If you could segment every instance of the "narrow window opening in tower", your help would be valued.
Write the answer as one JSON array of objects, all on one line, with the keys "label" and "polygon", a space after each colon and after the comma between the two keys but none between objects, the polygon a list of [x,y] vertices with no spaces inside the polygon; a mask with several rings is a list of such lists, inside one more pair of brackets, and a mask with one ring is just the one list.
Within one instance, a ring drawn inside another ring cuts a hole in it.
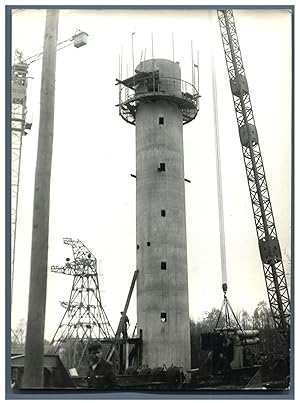
[{"label": "narrow window opening in tower", "polygon": [[161,322],[163,323],[167,322],[167,313],[166,312],[162,312],[160,316],[161,318]]},{"label": "narrow window opening in tower", "polygon": [[140,244],[137,244],[137,248],[138,250],[140,246],[138,245]]},{"label": "narrow window opening in tower", "polygon": [[164,217],[166,216],[166,210],[161,210],[161,216]]},{"label": "narrow window opening in tower", "polygon": [[161,172],[166,170],[165,167],[165,163],[162,163],[161,161],[159,168],[157,169]]},{"label": "narrow window opening in tower", "polygon": [[148,248],[151,244],[148,240],[147,245]]},{"label": "narrow window opening in tower", "polygon": [[159,117],[159,124],[162,125],[164,124],[164,117]]},{"label": "narrow window opening in tower", "polygon": [[161,270],[166,270],[167,268],[167,262],[163,261],[161,263]]}]

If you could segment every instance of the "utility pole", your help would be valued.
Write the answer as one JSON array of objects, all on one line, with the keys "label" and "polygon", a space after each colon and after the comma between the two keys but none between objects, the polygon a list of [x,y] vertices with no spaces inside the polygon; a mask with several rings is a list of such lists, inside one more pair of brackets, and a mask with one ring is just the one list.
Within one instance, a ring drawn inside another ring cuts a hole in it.
[{"label": "utility pole", "polygon": [[35,178],[33,218],[30,283],[26,341],[25,349],[23,388],[43,388],[43,374],[44,333],[46,301],[48,254],[49,218],[50,187],[54,117],[55,83],[58,20],[59,10],[47,9],[44,43],[40,100],[40,110],[39,133]]}]

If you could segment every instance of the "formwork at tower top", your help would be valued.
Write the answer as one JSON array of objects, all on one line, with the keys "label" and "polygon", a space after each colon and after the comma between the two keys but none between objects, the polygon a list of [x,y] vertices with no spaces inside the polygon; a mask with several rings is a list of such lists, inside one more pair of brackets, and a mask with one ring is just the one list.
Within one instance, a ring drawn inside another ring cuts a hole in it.
[{"label": "formwork at tower top", "polygon": [[119,104],[118,104],[120,116],[127,122],[135,125],[135,120],[137,108],[140,102],[150,100],[154,97],[157,100],[164,100],[176,103],[182,111],[182,116],[183,124],[188,123],[196,117],[199,107],[199,92],[194,85],[181,79],[179,63],[164,59],[152,59],[141,62],[135,69],[135,75],[123,80],[117,80],[119,87]]}]

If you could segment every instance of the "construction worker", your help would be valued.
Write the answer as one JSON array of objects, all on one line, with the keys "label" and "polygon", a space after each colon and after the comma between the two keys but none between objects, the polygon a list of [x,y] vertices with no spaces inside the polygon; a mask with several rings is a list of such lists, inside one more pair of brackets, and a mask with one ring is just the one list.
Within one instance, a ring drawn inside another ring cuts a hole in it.
[{"label": "construction worker", "polygon": [[62,348],[59,348],[58,354],[61,361],[64,366],[67,367],[67,358],[66,349],[64,347],[60,347]]},{"label": "construction worker", "polygon": [[[121,332],[123,339],[127,339],[128,337],[127,329],[128,329],[130,325],[129,319],[126,314],[125,316]],[[123,315],[123,311],[119,313],[121,313],[121,315]]]},{"label": "construction worker", "polygon": [[103,356],[102,346],[100,342],[95,342],[88,347],[89,357],[89,370],[87,379],[89,388],[102,389],[115,389],[118,384],[118,380],[115,373],[112,363],[104,359]]}]

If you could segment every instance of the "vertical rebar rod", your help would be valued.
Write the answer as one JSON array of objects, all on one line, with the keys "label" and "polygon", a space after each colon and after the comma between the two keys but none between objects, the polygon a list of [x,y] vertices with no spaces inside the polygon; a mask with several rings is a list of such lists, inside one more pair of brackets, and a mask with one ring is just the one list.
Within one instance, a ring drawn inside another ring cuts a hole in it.
[{"label": "vertical rebar rod", "polygon": [[152,54],[152,59],[153,75],[153,91],[155,91],[155,80],[154,65],[154,51],[153,36],[153,32],[151,32],[151,38]]},{"label": "vertical rebar rod", "polygon": [[173,63],[174,61],[174,32],[172,32],[172,51]]},{"label": "vertical rebar rod", "polygon": [[197,50],[197,67],[198,65],[197,72],[197,90],[199,96],[199,50]]},{"label": "vertical rebar rod", "polygon": [[120,66],[120,80],[122,80],[123,68],[123,45],[121,48]]},{"label": "vertical rebar rod", "polygon": [[[121,56],[119,53],[119,79],[121,82],[121,62],[122,64],[121,60]],[[119,86],[119,105],[121,104],[121,83]],[[119,106],[119,113],[120,113],[121,106]]]},{"label": "vertical rebar rod", "polygon": [[131,42],[132,46],[132,61],[133,69],[133,73],[132,73],[134,77],[135,66],[134,65],[134,44],[133,37],[135,33],[134,31],[131,35],[132,37],[132,42],[131,40],[132,44]]},{"label": "vertical rebar rod", "polygon": [[[125,99],[126,101],[129,97],[129,88],[127,87],[125,87]],[[128,64],[126,64],[126,76],[128,79]]]},{"label": "vertical rebar rod", "polygon": [[146,47],[145,49],[143,63],[143,71],[145,69],[145,65],[146,53]]},{"label": "vertical rebar rod", "polygon": [[192,84],[194,87],[194,68],[193,53],[193,43],[191,40],[191,57],[192,73]]}]

